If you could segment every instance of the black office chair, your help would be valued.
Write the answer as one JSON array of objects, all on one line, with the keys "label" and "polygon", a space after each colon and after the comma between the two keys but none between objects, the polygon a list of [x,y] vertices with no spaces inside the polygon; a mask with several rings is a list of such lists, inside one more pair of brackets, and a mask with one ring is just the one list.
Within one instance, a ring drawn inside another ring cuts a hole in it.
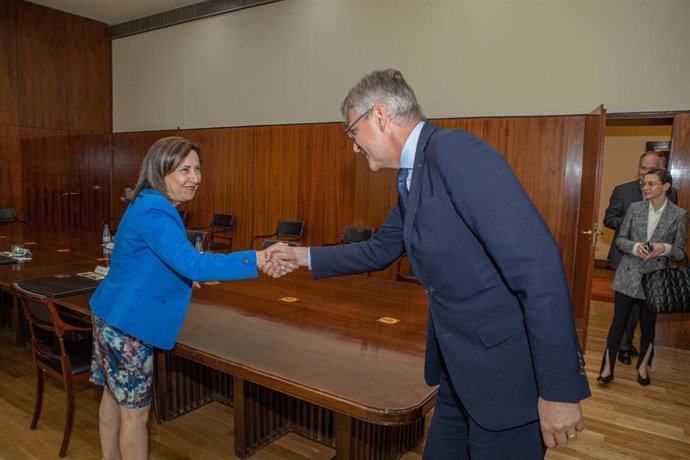
[{"label": "black office chair", "polygon": [[0,223],[13,223],[15,222],[24,223],[24,221],[18,219],[15,212],[14,208],[0,208]]},{"label": "black office chair", "polygon": [[213,251],[221,250],[227,252],[232,252],[233,233],[233,229],[235,222],[235,214],[223,214],[215,213],[209,226],[192,228],[191,230],[204,230],[209,232],[208,243],[208,247],[205,246],[205,249],[209,249]]},{"label": "black office chair", "polygon": [[201,241],[202,249],[206,249],[208,248],[210,232],[199,230],[194,230],[188,229],[190,230],[186,230],[186,235],[189,242],[195,247],[197,239],[198,237]]},{"label": "black office chair", "polygon": [[101,227],[102,228],[106,225],[108,225],[111,235],[113,235],[116,233],[121,217],[107,217],[102,220]]},{"label": "black office chair", "polygon": [[262,243],[262,250],[264,250],[273,245],[279,242],[285,243],[286,244],[290,246],[297,247],[301,245],[301,242],[297,241],[285,241],[274,239],[264,239]]},{"label": "black office chair", "polygon": [[[92,351],[92,337],[83,335],[92,331],[91,327],[78,326],[67,323],[60,316],[54,304],[50,299],[22,289],[16,283],[12,283],[11,288],[22,304],[29,328],[31,338],[32,354],[37,374],[36,396],[33,416],[30,427],[32,430],[36,428],[41,412],[43,396],[43,377],[44,373],[54,377],[62,382],[67,396],[66,418],[63,437],[59,453],[60,458],[65,456],[71,436],[75,407],[75,387],[78,382],[88,381],[89,376]],[[72,342],[67,338],[71,335],[75,336]],[[81,340],[76,336],[81,335]]]},{"label": "black office chair", "polygon": [[412,271],[410,266],[408,257],[406,253],[403,253],[398,259],[397,264],[396,277],[396,281],[418,284],[420,283]]},{"label": "black office chair", "polygon": [[[273,240],[272,245],[279,241],[286,242],[294,246],[298,246],[301,242],[305,226],[305,222],[301,221],[280,220],[274,233],[265,235],[257,235],[251,238],[250,243],[250,248],[254,248],[254,241],[260,238]],[[263,243],[262,247],[267,247]]]},{"label": "black office chair", "polygon": [[343,244],[355,243],[368,240],[375,232],[375,228],[354,226],[346,226],[343,231],[340,240],[334,243],[328,243],[323,246],[333,246]]}]

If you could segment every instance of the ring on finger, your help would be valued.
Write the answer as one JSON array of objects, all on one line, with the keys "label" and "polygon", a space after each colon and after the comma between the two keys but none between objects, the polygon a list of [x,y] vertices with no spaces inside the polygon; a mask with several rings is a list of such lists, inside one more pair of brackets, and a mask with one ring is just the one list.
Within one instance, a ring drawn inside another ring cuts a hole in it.
[{"label": "ring on finger", "polygon": [[573,440],[571,439],[575,439],[577,436],[577,434],[575,433],[570,433],[572,434],[567,434],[567,438]]}]

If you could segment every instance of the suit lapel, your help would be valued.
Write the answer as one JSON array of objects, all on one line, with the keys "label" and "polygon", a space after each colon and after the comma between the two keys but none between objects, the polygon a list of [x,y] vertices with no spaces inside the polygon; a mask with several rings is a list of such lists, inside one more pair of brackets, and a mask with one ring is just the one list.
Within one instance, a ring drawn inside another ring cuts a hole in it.
[{"label": "suit lapel", "polygon": [[661,235],[663,235],[670,227],[676,216],[675,210],[672,204],[669,200],[652,235],[651,241],[658,241]]},{"label": "suit lapel", "polygon": [[408,245],[411,237],[412,223],[414,219],[419,201],[421,188],[422,176],[423,167],[426,159],[426,150],[430,137],[438,128],[430,123],[425,122],[419,137],[416,149],[413,167],[413,173],[410,186],[410,190],[408,196],[408,204],[404,219],[403,237],[405,242],[406,247],[409,253]]}]

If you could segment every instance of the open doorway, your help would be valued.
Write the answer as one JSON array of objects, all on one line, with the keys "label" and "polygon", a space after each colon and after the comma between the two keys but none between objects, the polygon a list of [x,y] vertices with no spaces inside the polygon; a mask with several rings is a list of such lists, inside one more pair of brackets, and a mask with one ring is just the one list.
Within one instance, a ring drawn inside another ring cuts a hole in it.
[{"label": "open doorway", "polygon": [[[601,180],[601,189],[599,207],[599,229],[603,232],[597,243],[595,257],[595,268],[608,269],[608,253],[613,241],[614,231],[604,226],[604,217],[613,189],[618,185],[637,179],[639,158],[645,151],[652,150],[666,152],[670,150],[672,131],[672,119],[666,124],[648,124],[657,120],[649,120],[646,124],[623,124],[614,118],[607,121],[603,153],[603,162]],[[636,123],[645,123],[644,119]]]}]

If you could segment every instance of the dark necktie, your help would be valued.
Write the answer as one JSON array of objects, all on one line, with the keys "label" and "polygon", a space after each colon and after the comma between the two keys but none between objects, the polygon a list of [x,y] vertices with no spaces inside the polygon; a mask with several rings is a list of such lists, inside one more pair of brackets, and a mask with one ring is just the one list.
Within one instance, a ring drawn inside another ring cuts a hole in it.
[{"label": "dark necktie", "polygon": [[410,169],[408,168],[400,168],[397,178],[397,189],[399,198],[405,210],[407,206],[408,193],[407,184],[407,179]]}]

